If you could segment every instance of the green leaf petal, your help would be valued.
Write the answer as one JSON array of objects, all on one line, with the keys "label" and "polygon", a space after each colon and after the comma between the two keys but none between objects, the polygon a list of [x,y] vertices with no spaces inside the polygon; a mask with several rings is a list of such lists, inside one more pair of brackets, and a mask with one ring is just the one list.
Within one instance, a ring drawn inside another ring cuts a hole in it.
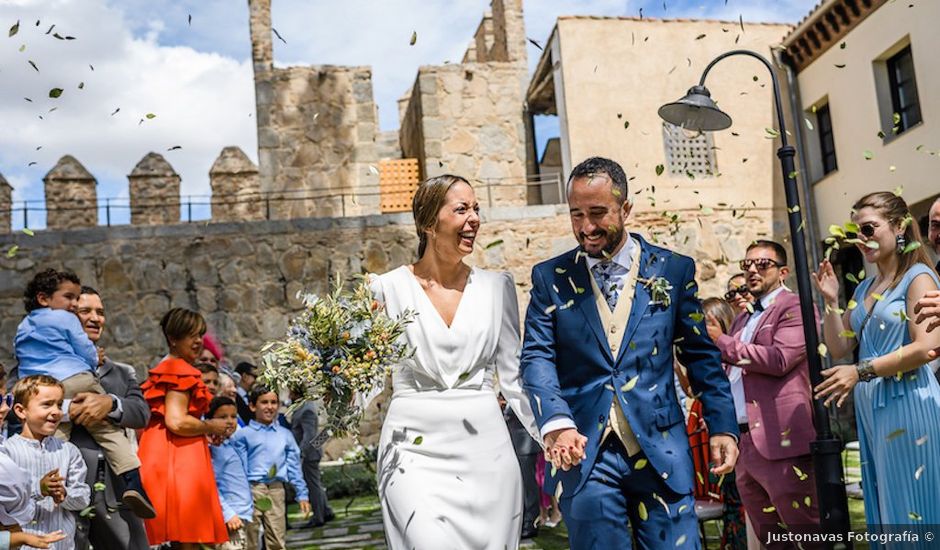
[{"label": "green leaf petal", "polygon": [[657,176],[661,176],[664,172],[665,168],[663,164],[659,164],[655,167],[655,171]]},{"label": "green leaf petal", "polygon": [[59,98],[62,94],[64,89],[60,88],[52,88],[49,92],[49,97],[52,98]]},{"label": "green leaf petal", "polygon": [[416,445],[421,445],[423,442],[423,436],[418,436],[414,439],[413,444]]},{"label": "green leaf petal", "polygon": [[866,160],[871,160],[873,157],[873,153],[869,150],[865,150],[863,153],[863,158]]},{"label": "green leaf petal", "polygon": [[504,243],[504,240],[500,239],[498,239],[486,245],[484,248],[486,250],[493,248],[500,245]]},{"label": "green leaf petal", "polygon": [[255,500],[254,503],[255,508],[260,512],[266,512],[271,510],[273,506],[273,502],[270,498],[266,497],[262,497]]},{"label": "green leaf petal", "polygon": [[11,37],[17,34],[18,33],[20,24],[19,19],[9,30],[9,35],[7,36]]},{"label": "green leaf petal", "polygon": [[628,392],[632,390],[636,385],[640,376],[638,375],[632,378],[625,384],[621,388],[621,392]]},{"label": "green leaf petal", "polygon": [[638,514],[641,521],[648,521],[648,512],[644,503],[641,501],[638,505]]}]

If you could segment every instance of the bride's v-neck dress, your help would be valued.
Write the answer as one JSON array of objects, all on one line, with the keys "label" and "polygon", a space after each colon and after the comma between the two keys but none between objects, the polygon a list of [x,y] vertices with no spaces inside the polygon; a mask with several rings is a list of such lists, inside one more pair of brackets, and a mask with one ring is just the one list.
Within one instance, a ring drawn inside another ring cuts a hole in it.
[{"label": "bride's v-neck dress", "polygon": [[519,370],[520,341],[518,304],[511,275],[473,268],[452,322],[448,327],[407,265],[373,278],[371,287],[393,317],[410,308],[417,312],[416,320],[408,326],[403,337],[416,350],[412,358],[396,366],[392,373],[393,393],[383,425],[378,456],[378,486],[389,547],[396,550],[493,549],[517,549],[521,531],[523,491],[519,467],[494,389],[498,375],[500,391],[532,434],[537,434],[534,417],[521,385]]}]

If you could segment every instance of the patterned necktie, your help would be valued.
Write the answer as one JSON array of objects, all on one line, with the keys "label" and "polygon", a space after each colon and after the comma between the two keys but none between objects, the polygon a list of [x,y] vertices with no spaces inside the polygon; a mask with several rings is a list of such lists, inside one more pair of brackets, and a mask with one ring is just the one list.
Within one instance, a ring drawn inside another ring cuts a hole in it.
[{"label": "patterned necktie", "polygon": [[592,269],[593,275],[598,286],[603,293],[606,301],[611,311],[615,310],[620,291],[616,282],[613,278],[613,274],[615,267],[614,262],[608,261],[597,263]]}]

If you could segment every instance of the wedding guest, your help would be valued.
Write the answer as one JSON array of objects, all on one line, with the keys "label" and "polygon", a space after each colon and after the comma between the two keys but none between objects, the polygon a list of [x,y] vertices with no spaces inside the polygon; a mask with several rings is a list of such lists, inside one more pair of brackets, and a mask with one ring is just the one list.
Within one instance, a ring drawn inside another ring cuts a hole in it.
[{"label": "wedding guest", "polygon": [[212,396],[214,397],[219,393],[220,379],[220,374],[216,366],[211,363],[201,362],[197,362],[194,366],[201,374],[201,379]]},{"label": "wedding guest", "polygon": [[[45,534],[24,533],[21,528],[32,523],[36,508],[35,501],[31,492],[30,476],[4,453],[0,451],[0,477],[3,481],[0,485],[0,550],[5,550],[22,546],[45,549],[50,549],[50,545],[66,538],[66,534],[61,531]],[[49,496],[49,487],[45,484],[41,484],[42,496]]]},{"label": "wedding guest", "polygon": [[940,386],[926,365],[940,344],[940,331],[928,331],[928,322],[918,321],[915,304],[938,287],[939,280],[924,249],[908,247],[921,239],[920,232],[904,200],[892,192],[877,192],[863,196],[852,206],[852,220],[859,228],[858,247],[866,262],[877,266],[877,274],[870,274],[855,290],[852,302],[841,309],[839,304],[840,284],[831,264],[824,260],[814,278],[827,306],[824,327],[825,342],[834,360],[847,357],[858,347],[858,364],[835,366],[823,371],[824,381],[815,388],[816,397],[841,407],[851,390],[854,399],[859,443],[866,521],[870,533],[879,532],[884,525],[940,525]]},{"label": "wedding guest", "polygon": [[248,403],[249,393],[256,380],[256,366],[247,362],[240,362],[235,369],[235,373],[240,377],[237,381],[238,385],[236,389],[238,396],[236,403],[240,419],[246,426],[254,418],[254,414]]},{"label": "wedding guest", "polygon": [[538,536],[537,524],[540,514],[540,487],[536,478],[537,462],[544,454],[541,446],[528,432],[511,408],[506,406],[505,400],[501,394],[498,397],[516,456],[519,463],[523,484],[522,528],[521,539],[529,539]]},{"label": "wedding guest", "polygon": [[545,492],[544,487],[546,472],[548,464],[545,458],[544,453],[540,453],[536,465],[536,479],[539,489],[539,502],[540,510],[538,524],[548,528],[554,528],[561,522],[562,518],[558,501],[556,497]]},{"label": "wedding guest", "polygon": [[[932,204],[928,214],[928,237],[927,241],[929,245],[933,250],[937,257],[940,257],[940,196],[938,196]],[[938,261],[934,268],[936,272],[940,273],[940,261]]]},{"label": "wedding guest", "polygon": [[[65,398],[69,400],[81,393],[102,395],[106,393],[97,379],[96,372],[99,361],[98,351],[84,331],[76,314],[81,288],[80,279],[74,273],[57,271],[50,268],[39,273],[29,282],[24,293],[24,302],[27,315],[17,329],[14,345],[20,377],[42,374],[51,376],[62,383]],[[86,429],[101,447],[106,458],[115,472],[122,477],[125,485],[122,501],[141,518],[153,517],[154,510],[142,485],[139,472],[140,463],[133,445],[122,429],[108,422],[86,424]],[[71,422],[61,423],[57,436],[68,440],[71,430]]]},{"label": "wedding guest", "polygon": [[[266,550],[283,550],[286,546],[286,507],[285,484],[290,483],[294,488],[302,513],[307,517],[311,510],[306,486],[300,470],[300,452],[291,431],[277,424],[277,417],[280,404],[277,393],[263,386],[255,385],[249,395],[249,404],[255,417],[245,428],[238,430],[232,438],[232,445],[246,464],[247,476],[251,486],[251,494],[255,503],[252,521],[247,527],[247,550],[256,550],[260,547],[259,532],[262,526],[264,530],[264,544]],[[259,502],[270,503],[270,507],[260,506]]]},{"label": "wedding guest", "polygon": [[[247,526],[252,520],[254,507],[250,486],[242,459],[232,445],[228,436],[210,438],[210,453],[224,519],[228,530],[229,541],[219,546],[217,550],[245,550],[247,542]],[[234,401],[227,397],[218,396],[211,401],[206,418],[225,420],[234,431],[237,418],[237,410]]]},{"label": "wedding guest", "polygon": [[85,482],[87,470],[80,453],[74,445],[53,437],[61,420],[64,389],[60,382],[48,375],[31,375],[17,381],[13,388],[14,400],[14,412],[22,423],[22,432],[11,437],[4,443],[2,450],[22,469],[28,474],[36,507],[36,511],[31,522],[20,527],[28,533],[38,534],[62,531],[67,537],[55,545],[56,550],[74,550],[75,521],[76,513],[88,506],[90,499],[90,488]]},{"label": "wedding guest", "polygon": [[[70,440],[81,452],[88,471],[86,484],[104,488],[92,492],[91,503],[95,511],[79,518],[75,540],[78,550],[87,549],[90,544],[97,548],[143,548],[148,545],[143,521],[120,503],[117,496],[123,493],[124,485],[101,454],[101,449],[84,427],[85,423],[110,422],[124,429],[129,439],[136,441],[135,430],[145,428],[150,417],[150,411],[137,381],[135,367],[112,360],[99,345],[99,357],[97,373],[101,386],[108,394],[81,393],[77,395],[65,412],[75,424]],[[78,303],[77,314],[86,334],[94,344],[98,346],[104,333],[107,319],[103,302],[98,291],[83,285]]]},{"label": "wedding guest", "polygon": [[214,366],[217,371],[219,369],[223,354],[221,344],[213,334],[207,331],[203,338],[203,349],[197,361],[199,363],[208,363]]},{"label": "wedding guest", "polygon": [[[720,548],[746,550],[749,546],[745,518],[745,511],[736,484],[736,473],[733,471],[726,475],[718,488],[724,507]],[[722,298],[713,297],[703,300],[703,313],[716,319],[722,334],[729,334],[736,314],[735,308]],[[743,387],[740,382],[743,372],[741,368],[733,365],[723,364],[724,368],[732,387],[732,395],[736,412],[740,417],[746,415]],[[698,407],[698,418],[701,419],[701,401],[695,400]],[[702,421],[699,425],[707,435],[707,427]],[[707,468],[704,468],[704,476],[708,476]]]},{"label": "wedding guest", "polygon": [[235,402],[237,395],[236,385],[233,378],[224,373],[219,373],[219,391],[218,395],[224,397],[231,399]]},{"label": "wedding guest", "polygon": [[227,542],[228,536],[217,491],[206,435],[222,436],[230,435],[233,429],[227,421],[220,419],[200,420],[209,408],[211,395],[201,379],[201,373],[192,366],[202,350],[202,337],[206,329],[205,321],[199,313],[183,308],[173,308],[164,315],[160,324],[169,349],[169,355],[150,371],[150,376],[142,385],[144,396],[151,408],[151,419],[140,440],[140,455],[142,459],[145,485],[152,497],[158,515],[145,523],[150,545],[173,542],[182,550],[198,550],[201,546]]},{"label": "wedding guest", "polygon": [[751,295],[747,285],[747,278],[745,273],[738,273],[729,278],[727,285],[727,291],[724,295],[724,300],[734,307],[737,314],[748,310],[748,305],[754,303],[754,297]]},{"label": "wedding guest", "polygon": [[[317,408],[315,403],[311,401],[306,401],[294,411],[290,421],[290,428],[296,441],[300,448],[302,473],[307,487],[312,511],[311,519],[305,527],[318,527],[333,519],[335,515],[329,504],[325,488],[322,482],[319,465],[322,458],[322,447],[316,443],[316,439],[319,433],[319,424]],[[301,398],[301,393],[293,389],[290,396],[293,402]]]},{"label": "wedding guest", "polygon": [[[740,266],[747,276],[747,288],[755,300],[749,311],[739,313],[726,332],[715,315],[706,315],[706,329],[720,350],[723,363],[741,369],[728,371],[741,438],[739,444],[741,452],[736,471],[736,483],[747,514],[761,541],[767,541],[767,532],[779,523],[790,525],[818,525],[819,517],[810,444],[815,438],[808,364],[799,297],[782,284],[789,273],[786,250],[777,242],[758,239],[750,244]],[[787,543],[767,544],[767,548],[790,547]]]}]

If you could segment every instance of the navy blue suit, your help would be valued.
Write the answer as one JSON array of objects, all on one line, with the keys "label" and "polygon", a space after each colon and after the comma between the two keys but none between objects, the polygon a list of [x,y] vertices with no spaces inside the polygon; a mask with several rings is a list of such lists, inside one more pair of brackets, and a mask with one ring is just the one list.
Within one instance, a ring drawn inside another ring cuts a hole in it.
[{"label": "navy blue suit", "polygon": [[[686,366],[693,391],[702,399],[705,419],[711,433],[739,435],[730,386],[721,364],[720,352],[707,335],[694,276],[696,268],[692,259],[652,245],[633,234],[641,248],[638,277],[633,304],[618,357],[613,357],[598,313],[585,257],[576,249],[533,267],[531,298],[527,313],[521,363],[522,377],[540,427],[557,415],[569,417],[588,440],[582,464],[567,471],[546,474],[545,491],[551,494],[561,484],[561,498],[573,550],[593,547],[630,548],[627,516],[642,547],[657,548],[687,540],[686,548],[698,547],[692,495],[695,476],[682,412],[674,392],[673,345],[677,346],[679,361]],[[613,432],[601,443],[615,396],[618,400],[642,450],[630,458]],[[649,282],[661,277],[671,283],[669,304],[653,301]]]}]

